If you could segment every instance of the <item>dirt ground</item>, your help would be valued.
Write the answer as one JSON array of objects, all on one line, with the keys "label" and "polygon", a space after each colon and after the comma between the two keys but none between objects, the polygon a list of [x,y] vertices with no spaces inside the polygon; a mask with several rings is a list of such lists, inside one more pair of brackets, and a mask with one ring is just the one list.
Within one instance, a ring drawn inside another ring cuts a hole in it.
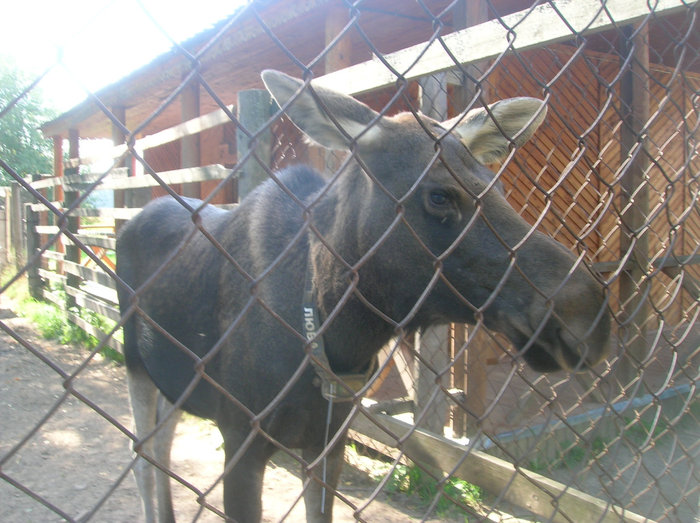
[{"label": "dirt ground", "polygon": [[[67,391],[62,383],[84,363],[88,353],[84,350],[41,339],[26,320],[16,317],[7,309],[1,309],[0,321],[30,343],[40,353],[38,358],[4,330],[0,331],[0,522],[45,522],[88,519],[107,523],[144,521],[133,475],[128,469],[132,461],[128,438],[122,430],[132,427],[123,367],[96,355],[69,385],[94,408]],[[339,490],[351,505],[335,500],[335,522],[355,521],[354,512],[359,507],[361,518],[367,521],[400,522],[423,520],[425,508],[417,498],[379,493],[373,500],[376,481],[371,479],[360,462],[357,467],[346,465]],[[223,455],[219,433],[213,424],[187,416],[179,425],[172,456],[174,471],[197,489],[205,491],[215,482],[222,469]],[[264,521],[278,521],[292,508],[285,521],[304,521],[303,502],[299,501],[301,482],[291,459],[275,458],[267,469],[263,494]],[[193,521],[199,509],[194,492],[179,484],[174,484],[174,504],[178,521]],[[220,484],[207,497],[207,502],[222,509]],[[196,521],[222,521],[216,514],[205,509]],[[446,516],[426,521],[465,521],[464,515]],[[34,497],[54,505],[62,514],[48,509]],[[112,418],[114,423],[107,420],[97,409]],[[50,365],[39,359],[46,358]]]},{"label": "dirt ground", "polygon": [[[89,353],[85,350],[41,339],[32,326],[0,303],[0,416],[0,523],[89,520],[108,523],[144,521],[139,497],[130,468],[133,459],[126,433],[132,425],[123,367],[97,355],[82,368]],[[631,502],[634,511],[666,521],[685,523],[698,522],[697,499],[678,500],[700,469],[696,416],[692,416],[675,426],[676,437],[657,442],[654,453],[645,453],[641,461],[634,457],[634,445],[623,446],[620,452],[610,453],[600,467],[578,478],[578,487],[594,495],[602,495],[599,475],[620,469],[623,463],[638,463],[605,488],[623,503]],[[482,519],[454,512],[426,517],[426,505],[415,496],[377,493],[377,480],[370,477],[383,463],[350,452],[338,490],[344,500],[335,500],[335,522],[345,523],[360,519],[371,522],[445,521],[462,523]],[[221,485],[215,484],[222,469],[223,454],[219,432],[211,423],[187,415],[179,425],[172,455],[174,472],[195,489],[207,493],[206,502],[222,511]],[[266,470],[263,498],[264,521],[305,521],[298,468],[291,458],[277,455]],[[179,521],[216,522],[222,519],[210,510],[201,510],[193,490],[173,481],[175,513]],[[505,514],[490,513],[489,520],[509,522],[524,521]],[[564,470],[558,480],[568,483],[573,472]],[[39,500],[55,506],[56,510],[47,509]],[[19,340],[12,337],[7,330],[17,332]],[[20,340],[27,340],[35,355]],[[518,514],[519,509],[511,508],[508,512]],[[670,468],[665,475],[655,474]],[[635,492],[634,500],[625,499]]]}]

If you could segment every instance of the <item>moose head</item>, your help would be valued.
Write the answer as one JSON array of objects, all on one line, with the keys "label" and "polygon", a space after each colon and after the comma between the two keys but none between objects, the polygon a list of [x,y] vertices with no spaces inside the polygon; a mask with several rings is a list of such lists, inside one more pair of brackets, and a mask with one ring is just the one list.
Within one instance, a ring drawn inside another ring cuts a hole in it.
[{"label": "moose head", "polygon": [[[532,368],[539,371],[578,370],[596,365],[607,353],[610,321],[602,288],[578,259],[559,243],[537,231],[510,206],[494,173],[484,165],[504,160],[512,148],[525,144],[545,119],[546,105],[534,97],[503,100],[441,123],[413,111],[387,117],[351,97],[272,71],[263,72],[264,84],[295,125],[311,140],[327,148],[352,151],[351,160],[340,169],[330,186],[312,206],[320,237],[311,250],[319,273],[328,276],[321,284],[338,287],[327,295],[326,309],[330,311],[347,288],[354,268],[360,276],[356,291],[377,315],[392,324],[410,327],[449,322],[473,322],[481,317],[486,326],[507,336]],[[350,367],[352,358],[346,355]]]}]

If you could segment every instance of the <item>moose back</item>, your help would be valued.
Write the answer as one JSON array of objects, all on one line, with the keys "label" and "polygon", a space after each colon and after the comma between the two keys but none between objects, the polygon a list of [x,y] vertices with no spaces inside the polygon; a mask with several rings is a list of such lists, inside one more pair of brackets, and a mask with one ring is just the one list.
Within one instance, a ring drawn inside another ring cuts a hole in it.
[{"label": "moose back", "polygon": [[[260,521],[263,471],[271,455],[280,448],[301,449],[303,478],[310,478],[304,494],[308,521],[331,521],[334,495],[343,459],[344,434],[339,434],[353,401],[334,403],[328,431],[335,445],[327,449],[325,433],[328,403],[320,390],[329,377],[366,374],[380,348],[394,336],[438,323],[479,321],[508,337],[527,363],[537,371],[580,370],[593,366],[605,356],[610,326],[603,289],[567,249],[529,226],[509,205],[487,164],[500,160],[531,137],[546,116],[544,103],[527,97],[505,100],[441,123],[415,112],[386,117],[352,98],[273,71],[263,72],[264,84],[292,121],[310,140],[327,148],[351,151],[351,159],[336,172],[322,175],[303,165],[280,172],[249,195],[233,210],[223,211],[192,200],[159,199],[151,203],[122,229],[117,245],[120,308],[124,317],[126,363],[139,453],[167,469],[172,436],[180,409],[215,421],[223,435],[225,450],[224,506],[227,517],[240,522]],[[148,521],[174,519],[168,477],[141,458],[134,470]],[[304,301],[311,299],[319,330],[309,338],[304,331]],[[312,350],[322,341],[323,353]]]}]

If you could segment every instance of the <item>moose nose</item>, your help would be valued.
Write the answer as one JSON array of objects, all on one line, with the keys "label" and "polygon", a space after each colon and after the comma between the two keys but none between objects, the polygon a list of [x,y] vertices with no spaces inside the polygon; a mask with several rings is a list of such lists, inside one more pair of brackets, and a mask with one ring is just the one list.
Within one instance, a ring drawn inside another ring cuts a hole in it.
[{"label": "moose nose", "polygon": [[559,348],[555,357],[563,368],[572,371],[582,371],[595,366],[603,360],[609,352],[610,342],[610,317],[603,293],[596,283],[591,279],[583,285],[575,285],[569,289],[566,295],[555,301],[555,322],[559,324],[555,335],[557,339],[555,343]]},{"label": "moose nose", "polygon": [[599,323],[604,323],[605,325],[596,325],[591,333],[580,337],[566,328],[559,330],[560,349],[558,359],[561,366],[566,370],[575,372],[580,371],[584,371],[595,366],[602,361],[603,361],[609,352],[610,341],[609,330],[609,317],[606,312],[601,318]]}]

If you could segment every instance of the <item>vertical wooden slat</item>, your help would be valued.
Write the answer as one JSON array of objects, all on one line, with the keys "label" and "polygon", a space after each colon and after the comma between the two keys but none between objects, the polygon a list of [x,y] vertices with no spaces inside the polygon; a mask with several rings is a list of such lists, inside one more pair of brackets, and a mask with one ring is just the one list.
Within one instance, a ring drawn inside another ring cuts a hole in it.
[{"label": "vertical wooden slat", "polygon": [[[184,122],[200,116],[200,86],[198,80],[195,78],[188,83],[181,93],[181,121]],[[180,140],[181,152],[181,168],[201,166],[201,159],[200,138],[199,134],[184,137]],[[193,183],[187,183],[182,185],[182,195],[195,198],[200,198],[201,194],[200,184],[197,182]]]},{"label": "vertical wooden slat", "polygon": [[[69,129],[69,159],[79,159],[79,145],[80,137],[78,129]],[[67,242],[65,249],[66,253],[65,258],[66,261],[80,264],[80,248],[71,242]],[[78,192],[74,190],[66,190],[64,193],[64,208],[69,208],[79,196]],[[77,235],[80,224],[80,218],[72,214],[67,218],[68,230]],[[78,289],[81,282],[80,277],[70,273],[67,274],[66,285],[73,288]],[[70,309],[76,306],[75,298],[68,292],[66,295],[66,308]],[[79,174],[79,166],[65,169],[65,175]]]},{"label": "vertical wooden slat", "polygon": [[[25,208],[26,218],[26,237],[27,259],[29,260],[38,250],[40,246],[40,239],[35,227],[39,224],[39,213],[33,210],[30,205]],[[31,297],[37,300],[41,300],[43,296],[42,282],[39,273],[39,268],[42,260],[38,259],[27,269],[28,288]],[[39,180],[41,175],[36,174],[32,176],[33,181]]]},{"label": "vertical wooden slat", "polygon": [[[459,30],[488,21],[489,15],[487,0],[461,0],[454,5],[453,11],[454,29]],[[465,73],[461,85],[454,86],[452,90],[450,103],[453,109],[455,115],[465,110],[477,93],[478,87],[471,79],[478,79],[481,75],[480,69],[482,64],[471,64],[463,67]],[[485,100],[488,95],[484,90],[487,86],[481,85],[482,95]]]},{"label": "vertical wooden slat", "polygon": [[[474,336],[462,326],[455,325],[455,352],[458,352],[468,336],[472,337],[467,348],[453,363],[453,373],[454,387],[465,392],[465,409],[479,417],[484,411],[486,400],[486,362],[481,360],[486,354],[490,345],[488,337],[480,328]],[[482,101],[488,101],[488,84],[479,86],[471,79],[477,79],[481,75],[480,68],[481,64],[473,64],[465,67],[465,74],[461,85],[453,86],[451,93],[451,107],[455,115],[465,110],[481,89]],[[479,24],[488,20],[488,6],[486,0],[462,0],[455,5],[454,24],[456,30]],[[467,415],[462,408],[456,406],[453,410],[453,431],[455,437],[462,437],[474,431],[477,427],[470,427]]]},{"label": "vertical wooden slat", "polygon": [[[447,325],[431,326],[423,330],[416,337],[417,345],[416,350],[420,356],[415,359],[414,375],[416,380],[414,400],[415,404],[416,425],[442,437],[448,418],[449,401],[443,390],[435,390],[440,387],[449,388],[448,375],[440,375],[439,373],[448,367],[448,360],[449,329]],[[418,419],[421,414],[422,418]]]},{"label": "vertical wooden slat", "polygon": [[[416,380],[415,403],[416,415],[427,408],[427,415],[418,422],[418,426],[442,436],[449,417],[449,400],[443,391],[436,391],[437,387],[449,388],[449,375],[439,375],[438,373],[449,367],[449,325],[435,325],[422,330],[419,337],[419,344],[416,348],[420,357],[416,358],[415,373]],[[421,112],[437,120],[445,119],[447,115],[447,87],[445,73],[423,78],[419,81],[421,88]]]},{"label": "vertical wooden slat", "polygon": [[[452,379],[452,388],[467,392],[468,374],[466,364],[465,352],[459,353],[467,338],[467,330],[465,324],[453,324],[451,327],[451,359],[453,360]],[[452,408],[452,429],[454,437],[463,437],[467,432],[467,415],[461,407],[457,406]]]},{"label": "vertical wooden slat", "polygon": [[15,266],[19,269],[25,265],[25,255],[23,242],[22,219],[22,194],[19,182],[13,181],[11,185],[11,192],[10,205],[11,209],[10,224],[10,241],[11,249],[15,257]]},{"label": "vertical wooden slat", "polygon": [[[119,145],[125,143],[125,136],[122,129],[118,126],[112,123],[111,130],[113,145]],[[114,206],[117,208],[122,208],[126,206],[126,190],[114,190]],[[124,106],[114,106],[111,110],[116,119],[123,124],[126,122],[126,110]],[[125,222],[125,220],[115,220],[115,232],[118,232],[121,227]],[[123,168],[124,164],[123,163],[118,166]]]},{"label": "vertical wooden slat", "polygon": [[[648,263],[649,249],[648,233],[644,228],[647,219],[649,207],[648,183],[645,179],[649,166],[646,147],[642,136],[649,116],[649,67],[648,26],[625,29],[630,46],[624,56],[631,52],[632,58],[629,68],[622,76],[621,91],[621,106],[623,113],[623,124],[621,128],[621,162],[630,161],[621,181],[622,236],[620,240],[620,259],[630,256],[631,268],[620,275],[620,292],[623,345],[625,352],[616,371],[616,378],[624,389],[638,376],[640,362],[644,360],[647,347],[646,335],[648,312],[646,271]],[[640,146],[635,158],[630,158]]]},{"label": "vertical wooden slat", "polygon": [[[269,93],[265,90],[257,89],[238,92],[238,120],[245,132],[241,129],[237,129],[237,157],[239,162],[243,162],[250,149],[254,148],[254,154],[247,158],[242,166],[238,184],[238,193],[241,200],[257,186],[268,178],[267,170],[270,166],[272,155],[272,134],[269,128],[259,132],[268,121],[274,112],[275,105]],[[252,141],[248,133],[255,137]]]},{"label": "vertical wooden slat", "polygon": [[[53,175],[58,178],[62,178],[64,175],[63,152],[63,137],[59,135],[52,136],[53,148]],[[65,198],[63,185],[59,183],[54,189],[53,197],[54,201],[63,203]],[[61,253],[65,253],[65,246],[62,235],[57,241],[55,247],[57,252]],[[57,274],[64,275],[63,263],[62,260],[57,261],[56,270]],[[55,217],[51,219],[55,221]],[[49,224],[47,219],[47,225]]]},{"label": "vertical wooden slat", "polygon": [[[339,70],[352,65],[352,40],[346,36],[340,38],[333,46],[329,47],[342,31],[348,22],[348,7],[341,5],[334,5],[329,7],[325,20],[324,32],[326,53],[324,59],[324,72],[328,73]],[[338,151],[332,151],[319,147],[310,147],[307,153],[309,164],[322,172],[335,172],[341,163],[342,153]]]}]

